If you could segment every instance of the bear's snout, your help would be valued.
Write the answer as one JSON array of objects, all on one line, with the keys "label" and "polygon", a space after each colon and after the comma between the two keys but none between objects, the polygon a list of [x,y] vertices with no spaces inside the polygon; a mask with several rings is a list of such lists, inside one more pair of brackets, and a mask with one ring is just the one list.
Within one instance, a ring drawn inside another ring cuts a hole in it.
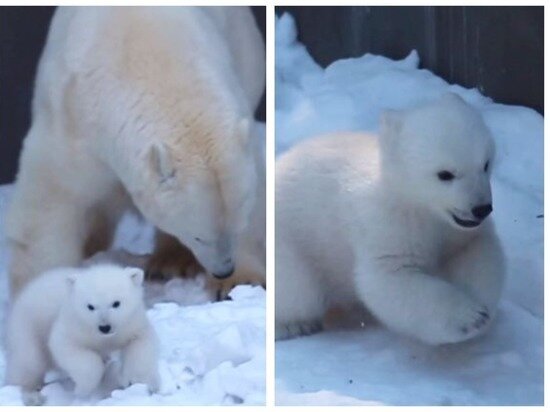
[{"label": "bear's snout", "polygon": [[217,272],[213,273],[213,276],[219,279],[224,279],[230,277],[233,273],[235,269],[235,266],[231,264],[230,268],[222,272]]},{"label": "bear's snout", "polygon": [[108,325],[100,325],[98,328],[100,332],[104,334],[108,334],[111,330],[111,326],[107,324]]},{"label": "bear's snout", "polygon": [[481,220],[485,219],[492,211],[492,204],[487,204],[483,205],[480,205],[473,207],[471,211],[473,216],[478,219]]}]

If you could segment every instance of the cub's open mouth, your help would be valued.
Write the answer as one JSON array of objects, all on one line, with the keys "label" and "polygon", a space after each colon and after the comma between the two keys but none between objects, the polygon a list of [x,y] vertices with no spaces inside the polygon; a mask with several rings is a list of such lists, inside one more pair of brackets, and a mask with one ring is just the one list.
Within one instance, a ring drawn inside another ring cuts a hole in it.
[{"label": "cub's open mouth", "polygon": [[467,228],[471,228],[476,227],[480,225],[481,221],[464,220],[457,217],[456,215],[452,214],[452,216],[455,222],[460,226]]}]

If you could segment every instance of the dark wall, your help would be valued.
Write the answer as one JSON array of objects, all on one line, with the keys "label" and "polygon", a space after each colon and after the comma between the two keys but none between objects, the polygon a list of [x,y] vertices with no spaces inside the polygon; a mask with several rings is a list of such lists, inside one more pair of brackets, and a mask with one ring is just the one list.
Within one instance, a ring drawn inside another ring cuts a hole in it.
[{"label": "dark wall", "polygon": [[[0,184],[11,183],[15,177],[22,141],[30,125],[30,105],[36,68],[46,37],[49,26],[55,7],[2,7],[0,9]],[[257,23],[265,38],[266,16],[265,7],[252,7]],[[260,120],[265,120],[265,94],[256,114]]]},{"label": "dark wall", "polygon": [[32,95],[35,71],[54,9],[53,7],[0,7],[0,184],[12,182],[15,176],[22,140],[28,129],[30,117],[30,103]]},{"label": "dark wall", "polygon": [[[262,6],[251,6],[257,25],[263,35],[264,41],[264,45],[266,41],[266,8]],[[266,95],[265,90],[262,99],[256,111],[256,117],[257,119],[265,122],[266,118]]]},{"label": "dark wall", "polygon": [[300,41],[304,43],[316,61],[325,66],[340,58],[360,56],[367,52],[397,59],[405,57],[413,48],[418,51],[423,66],[452,83],[457,83],[467,87],[477,87],[483,93],[502,103],[529,106],[543,113],[544,107],[544,10],[543,6],[533,7],[446,7],[421,6],[415,7],[355,7],[277,7],[277,14],[288,11],[296,18]]}]

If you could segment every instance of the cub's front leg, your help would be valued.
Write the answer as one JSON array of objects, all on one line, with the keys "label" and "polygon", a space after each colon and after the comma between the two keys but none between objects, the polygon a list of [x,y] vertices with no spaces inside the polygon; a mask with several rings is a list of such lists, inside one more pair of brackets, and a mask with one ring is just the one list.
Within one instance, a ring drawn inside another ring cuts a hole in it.
[{"label": "cub's front leg", "polygon": [[84,347],[70,340],[65,333],[58,328],[54,327],[49,340],[49,346],[53,359],[57,366],[66,372],[75,384],[75,395],[79,397],[89,397],[99,386],[103,376],[105,368],[103,360],[99,354]]},{"label": "cub's front leg", "polygon": [[391,269],[365,260],[357,267],[355,279],[359,296],[368,309],[387,327],[398,332],[415,338],[429,344],[440,344],[460,342],[473,338],[485,330],[490,320],[491,314],[486,304],[443,278],[425,273],[421,269],[405,265]]},{"label": "cub's front leg", "polygon": [[132,340],[122,351],[121,386],[126,387],[135,383],[141,383],[146,384],[151,392],[158,392],[160,385],[160,379],[158,369],[158,344],[156,336],[151,326],[149,326]]},{"label": "cub's front leg", "polygon": [[452,283],[481,302],[488,308],[491,319],[495,316],[504,285],[506,269],[505,258],[501,245],[492,226],[488,226],[486,231],[468,243],[467,247],[447,261],[443,269]]}]

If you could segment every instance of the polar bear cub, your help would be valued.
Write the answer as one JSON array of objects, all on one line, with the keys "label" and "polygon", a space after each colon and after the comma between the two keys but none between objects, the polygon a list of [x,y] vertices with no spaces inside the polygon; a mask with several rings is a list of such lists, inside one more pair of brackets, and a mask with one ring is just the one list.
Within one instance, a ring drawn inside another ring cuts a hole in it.
[{"label": "polar bear cub", "polygon": [[491,135],[479,114],[457,95],[448,94],[435,101],[411,109],[383,114],[380,136],[361,133],[340,133],[310,140],[295,147],[278,159],[276,167],[276,336],[281,339],[320,330],[325,311],[333,305],[353,307],[358,302],[390,329],[430,344],[454,343],[472,338],[485,331],[495,315],[504,280],[504,256],[489,215],[492,210],[490,176],[494,161],[494,145]]},{"label": "polar bear cub", "polygon": [[7,334],[7,361],[6,384],[22,386],[24,393],[32,393],[42,386],[46,372],[53,367],[57,367],[67,373],[75,384],[75,395],[83,397],[90,395],[99,385],[105,372],[105,361],[109,354],[121,350],[121,366],[119,379],[122,387],[135,383],[146,383],[151,391],[157,391],[159,384],[157,344],[156,335],[147,318],[143,298],[143,270],[134,268],[121,268],[107,263],[83,269],[60,269],[46,272],[28,284],[14,302],[8,321]]}]

